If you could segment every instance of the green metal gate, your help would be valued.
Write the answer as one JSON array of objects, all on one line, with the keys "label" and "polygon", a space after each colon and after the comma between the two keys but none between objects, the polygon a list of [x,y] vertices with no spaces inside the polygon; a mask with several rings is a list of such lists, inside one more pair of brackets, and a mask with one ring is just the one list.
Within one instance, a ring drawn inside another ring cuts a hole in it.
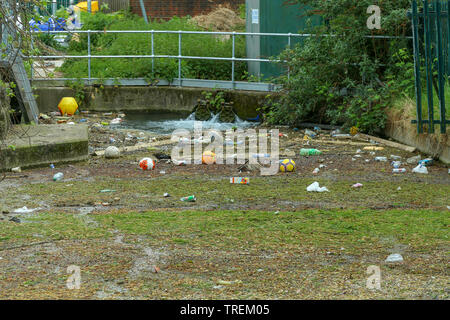
[{"label": "green metal gate", "polygon": [[[446,125],[450,124],[450,120],[446,120],[446,103],[450,105],[450,101],[446,101],[446,86],[450,86],[450,0],[422,0],[422,6],[418,6],[417,0],[413,0],[411,16],[414,40],[415,82],[416,95],[417,119],[412,122],[417,124],[417,129],[418,133],[423,133],[425,123],[428,127],[428,133],[434,133],[434,126],[439,124],[441,133],[446,133]],[[426,104],[428,108],[428,119],[423,119],[422,86],[426,86]],[[434,110],[435,103],[434,94],[436,93],[439,110],[439,120],[435,119]]]}]

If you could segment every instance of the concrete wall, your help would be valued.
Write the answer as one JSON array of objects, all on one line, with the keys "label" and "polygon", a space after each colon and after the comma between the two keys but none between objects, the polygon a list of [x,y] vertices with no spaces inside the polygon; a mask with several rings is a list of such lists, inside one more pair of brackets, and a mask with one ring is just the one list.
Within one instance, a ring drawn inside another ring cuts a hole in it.
[{"label": "concrete wall", "polygon": [[450,140],[448,137],[450,133],[450,128],[448,128],[446,134],[434,133],[436,134],[430,134],[426,133],[418,134],[416,125],[411,123],[412,117],[406,116],[408,112],[400,112],[392,111],[388,113],[388,120],[386,125],[385,134],[390,137],[402,143],[416,147],[420,151],[442,161],[443,163],[450,164]]},{"label": "concrete wall", "polygon": [[[83,102],[80,106],[80,110],[86,110],[103,112],[114,111],[124,111],[169,112],[188,114],[192,111],[196,104],[198,99],[202,99],[202,91],[215,91],[210,89],[198,88],[154,87],[146,87],[142,86],[130,87],[87,87],[85,90],[85,98]],[[243,119],[252,118],[257,115],[256,109],[262,106],[267,93],[263,92],[237,91],[225,91],[227,101],[234,101],[234,108],[239,117]],[[34,93],[38,95],[37,102],[40,112],[44,112],[57,111],[57,105],[62,98],[74,96],[75,92],[71,89],[66,87],[39,87],[35,89]]]},{"label": "concrete wall", "polygon": [[[183,17],[188,15],[193,16],[210,12],[219,5],[225,5],[223,4],[231,5],[231,7],[236,8],[241,4],[245,3],[245,0],[187,0],[144,0],[145,9],[148,16],[153,19],[169,19],[174,16]],[[130,0],[130,5],[132,12],[142,16],[142,13],[139,0]]]}]

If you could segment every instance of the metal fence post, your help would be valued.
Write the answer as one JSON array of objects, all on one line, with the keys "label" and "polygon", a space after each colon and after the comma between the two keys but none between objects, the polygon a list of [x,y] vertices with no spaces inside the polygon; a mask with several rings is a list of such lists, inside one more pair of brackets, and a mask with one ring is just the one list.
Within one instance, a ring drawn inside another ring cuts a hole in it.
[{"label": "metal fence post", "polygon": [[414,55],[415,77],[415,89],[416,99],[417,121],[417,129],[418,133],[423,133],[422,116],[422,102],[421,104],[422,97],[420,75],[420,59],[419,44],[418,21],[418,13],[417,4],[416,0],[412,0],[412,9],[413,43]]},{"label": "metal fence post", "polygon": [[92,13],[92,4],[91,0],[87,0],[87,8],[89,13]]},{"label": "metal fence post", "polygon": [[154,30],[152,30],[151,33],[151,45],[152,61],[152,75],[154,76],[155,59],[154,58]]},{"label": "metal fence post", "polygon": [[56,16],[57,6],[57,0],[52,0],[52,15],[55,16]]},{"label": "metal fence post", "polygon": [[441,12],[441,6],[440,1],[436,1],[436,24],[437,48],[438,58],[437,56],[438,74],[439,97],[440,103],[440,121],[441,133],[446,133],[445,102],[445,85],[443,80],[444,74],[444,66],[442,37]]},{"label": "metal fence post", "polygon": [[235,32],[233,32],[232,39],[232,73],[232,87],[234,90],[235,86],[235,36],[236,36]]},{"label": "metal fence post", "polygon": [[88,30],[88,83],[90,86],[91,74],[91,43],[90,30]]},{"label": "metal fence post", "polygon": [[433,75],[432,70],[432,65],[433,61],[431,51],[431,31],[432,33],[431,24],[431,17],[429,14],[429,5],[428,0],[424,0],[424,25],[425,47],[425,59],[426,69],[427,91],[428,115],[429,124],[428,129],[429,134],[434,132],[434,115],[433,90],[433,86],[432,79]]},{"label": "metal fence post", "polygon": [[[289,33],[288,38],[288,48],[291,49],[291,33]],[[290,79],[290,67],[288,64],[288,79]]]},{"label": "metal fence post", "polygon": [[178,31],[179,39],[179,52],[178,57],[179,55],[178,62],[178,75],[179,85],[181,88],[182,84],[181,76],[182,74],[181,70],[182,66],[182,58],[181,60],[182,52],[182,34],[181,30]]}]

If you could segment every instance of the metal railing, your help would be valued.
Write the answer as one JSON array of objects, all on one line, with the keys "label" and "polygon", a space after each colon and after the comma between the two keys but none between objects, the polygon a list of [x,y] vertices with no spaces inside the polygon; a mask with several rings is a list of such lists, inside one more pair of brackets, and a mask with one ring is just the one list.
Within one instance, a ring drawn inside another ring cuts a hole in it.
[{"label": "metal railing", "polygon": [[[417,129],[418,133],[423,133],[423,128],[424,124],[428,124],[428,133],[435,133],[435,125],[440,125],[440,132],[445,134],[450,120],[446,119],[446,109],[448,102],[446,102],[445,89],[446,85],[450,87],[450,0],[423,0],[423,10],[419,13],[417,0],[413,0],[410,14],[413,28],[414,44],[415,80],[416,107],[417,113],[417,119],[412,122],[417,124]],[[422,109],[423,105],[422,100],[422,78],[423,76],[421,71],[422,59],[425,67],[426,97],[428,112],[428,119],[422,119]],[[436,92],[438,102],[439,116],[439,120],[435,119],[434,110],[435,105],[434,98],[434,92]]]},{"label": "metal railing", "polygon": [[[88,86],[95,81],[103,81],[104,84],[109,85],[113,83],[117,83],[117,79],[101,79],[92,77],[91,68],[92,59],[107,58],[107,59],[122,58],[139,58],[152,59],[152,74],[155,69],[155,59],[173,59],[178,60],[178,78],[171,81],[159,81],[157,85],[166,85],[228,89],[234,89],[260,91],[275,91],[279,88],[272,83],[252,82],[236,81],[235,76],[235,70],[236,62],[252,62],[275,63],[282,61],[274,59],[250,58],[244,58],[236,57],[236,36],[254,37],[258,36],[283,37],[287,38],[287,48],[291,47],[292,39],[297,38],[316,36],[315,34],[275,33],[224,32],[198,31],[142,30],[78,30],[74,31],[53,31],[49,32],[35,31],[31,33],[69,34],[67,33],[83,34],[87,34],[87,55],[64,55],[32,56],[26,57],[30,59],[87,59],[88,69],[88,78],[81,78]],[[151,34],[151,54],[145,55],[92,55],[91,34]],[[231,37],[232,41],[232,52],[231,57],[193,56],[186,56],[182,54],[183,48],[182,44],[183,36],[189,34],[212,35],[226,35]],[[229,81],[217,80],[186,79],[182,77],[182,60],[196,60],[227,61],[231,62],[231,73]],[[178,55],[159,55],[155,54],[155,34],[174,34],[178,35]],[[141,78],[137,79],[120,79],[118,84],[125,85],[149,85],[145,79]],[[406,37],[386,36],[367,36],[367,38],[386,39],[397,39]],[[31,80],[36,81],[53,81],[58,80],[53,78],[33,78],[33,67]],[[80,78],[60,78],[59,81],[76,80],[80,80]],[[335,35],[320,35],[326,37]],[[289,68],[287,71],[289,78]]]}]

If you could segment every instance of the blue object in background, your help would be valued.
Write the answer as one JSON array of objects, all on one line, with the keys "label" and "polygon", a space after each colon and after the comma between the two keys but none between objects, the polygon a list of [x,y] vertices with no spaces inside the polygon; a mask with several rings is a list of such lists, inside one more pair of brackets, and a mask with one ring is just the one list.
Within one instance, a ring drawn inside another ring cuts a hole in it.
[{"label": "blue object in background", "polygon": [[65,19],[61,18],[59,18],[55,20],[53,18],[49,18],[47,22],[36,21],[33,19],[30,20],[29,24],[32,30],[36,31],[40,30],[41,31],[49,31],[47,32],[56,31],[64,31],[66,27],[66,23]]}]

